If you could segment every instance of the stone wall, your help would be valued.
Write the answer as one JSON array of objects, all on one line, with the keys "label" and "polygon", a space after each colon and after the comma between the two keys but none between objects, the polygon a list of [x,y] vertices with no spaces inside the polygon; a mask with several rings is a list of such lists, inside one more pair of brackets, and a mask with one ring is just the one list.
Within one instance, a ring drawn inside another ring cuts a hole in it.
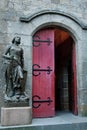
[{"label": "stone wall", "polygon": [[[5,89],[4,82],[4,70],[5,66],[1,64],[3,63],[2,54],[4,53],[6,46],[10,44],[14,36],[19,35],[17,36],[21,36],[22,44],[21,44],[24,50],[24,59],[25,59],[24,63],[25,63],[24,67],[28,72],[26,86],[27,93],[31,96],[32,92],[32,43],[31,45],[32,40],[32,36],[35,30],[33,29],[37,28],[38,26],[38,22],[36,19],[36,24],[34,21],[29,23],[24,23],[20,22],[19,18],[22,16],[31,16],[31,15],[44,10],[55,10],[70,14],[71,15],[76,16],[74,17],[78,18],[85,26],[87,22],[87,0],[81,1],[83,0],[1,0],[0,3],[0,72],[1,70],[0,79],[0,107],[4,106],[3,96],[4,94],[4,87]],[[75,45],[77,46],[77,60],[78,70],[77,74],[78,84],[77,88],[81,88],[78,91],[78,101],[79,113],[82,113],[79,115],[83,115],[86,113],[82,111],[86,109],[87,109],[87,100],[86,102],[87,96],[87,68],[87,55],[86,57],[87,49],[87,38],[86,40],[87,34],[87,30],[79,30],[79,27],[77,27],[78,31],[77,29],[78,35],[81,37],[78,37],[79,44]],[[64,23],[64,19],[62,19],[61,22],[63,21]],[[31,98],[30,100],[30,105],[31,103]],[[48,16],[48,20],[49,22],[49,18]],[[32,31],[31,31],[32,29],[34,30]],[[75,27],[74,25],[73,28]]]}]

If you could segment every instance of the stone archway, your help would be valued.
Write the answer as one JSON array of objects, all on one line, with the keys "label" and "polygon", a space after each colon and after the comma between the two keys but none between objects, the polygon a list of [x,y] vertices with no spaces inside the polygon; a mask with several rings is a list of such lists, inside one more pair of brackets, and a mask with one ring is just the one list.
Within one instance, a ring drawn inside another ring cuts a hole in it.
[{"label": "stone archway", "polygon": [[[30,44],[30,48],[32,45],[32,37],[34,33],[38,30],[42,28],[50,25],[51,26],[55,26],[63,28],[68,31],[71,36],[73,39],[75,43],[76,49],[76,63],[77,79],[77,90],[78,96],[77,94],[78,110],[78,111],[79,116],[84,109],[84,106],[79,103],[81,103],[85,101],[83,101],[81,102],[80,97],[81,97],[78,92],[80,91],[80,89],[82,86],[81,82],[83,82],[79,79],[81,79],[81,75],[80,75],[82,70],[80,68],[82,67],[80,67],[82,63],[80,61],[81,53],[80,55],[80,50],[79,46],[81,45],[83,40],[82,37],[82,29],[86,28],[85,27],[78,19],[75,19],[75,17],[73,17],[62,12],[63,13],[61,13],[57,11],[44,11],[46,12],[41,12],[37,14],[33,15],[29,17],[21,17],[20,20],[22,22],[24,22],[28,23],[26,25],[27,28],[25,30],[25,23],[22,23],[24,29],[26,33],[27,31],[27,36],[29,40],[27,44],[31,43]],[[32,90],[32,86],[31,84],[31,88]],[[30,76],[32,77],[31,73]],[[31,70],[29,69],[28,69],[29,71]],[[32,57],[32,53],[31,56]],[[32,62],[32,58],[31,59]],[[31,65],[32,67],[32,64]]]}]

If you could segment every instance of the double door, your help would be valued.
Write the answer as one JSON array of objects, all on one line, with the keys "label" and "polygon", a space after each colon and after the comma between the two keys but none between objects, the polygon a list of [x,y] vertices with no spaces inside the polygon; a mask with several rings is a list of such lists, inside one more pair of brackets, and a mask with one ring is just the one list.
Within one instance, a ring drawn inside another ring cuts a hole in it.
[{"label": "double door", "polygon": [[[33,57],[32,74],[32,100],[33,112],[33,117],[50,117],[55,115],[55,70],[55,57],[54,48],[55,42],[54,44],[55,38],[55,33],[54,29],[50,29],[51,28],[47,29],[43,29],[38,31],[33,37]],[[76,67],[75,60],[76,62],[75,55],[75,46],[73,47],[72,56],[72,60],[73,68],[72,66],[73,71],[73,75],[72,84],[73,87],[72,92],[74,102],[72,104],[72,111],[75,113],[77,113],[77,109],[76,94]],[[59,62],[58,60],[57,62]],[[57,100],[59,100],[58,98]]]}]

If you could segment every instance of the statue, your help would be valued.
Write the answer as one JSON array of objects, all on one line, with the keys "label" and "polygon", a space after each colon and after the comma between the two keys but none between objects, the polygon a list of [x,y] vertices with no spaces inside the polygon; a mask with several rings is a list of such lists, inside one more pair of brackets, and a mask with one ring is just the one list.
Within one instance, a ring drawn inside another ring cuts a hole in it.
[{"label": "statue", "polygon": [[5,96],[5,100],[8,101],[24,101],[29,99],[29,98],[26,94],[24,88],[24,86],[22,86],[24,78],[24,68],[23,70],[24,65],[23,50],[20,46],[21,38],[16,36],[17,37],[14,37],[12,41],[12,45],[8,46],[8,48],[6,50],[5,55],[4,53],[3,58],[5,58],[7,66],[6,68],[5,75],[6,87]]}]

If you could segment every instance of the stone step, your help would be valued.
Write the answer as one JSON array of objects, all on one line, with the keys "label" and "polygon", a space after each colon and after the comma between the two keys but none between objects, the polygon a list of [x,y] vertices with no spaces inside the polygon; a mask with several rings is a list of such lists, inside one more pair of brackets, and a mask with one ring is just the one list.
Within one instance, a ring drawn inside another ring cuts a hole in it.
[{"label": "stone step", "polygon": [[82,117],[76,116],[68,112],[64,112],[62,113],[56,113],[58,114],[54,116],[56,117],[48,118],[36,118],[32,120],[32,124],[28,125],[10,126],[3,126],[5,127],[1,126],[0,129],[1,130],[87,130],[87,117]]}]

